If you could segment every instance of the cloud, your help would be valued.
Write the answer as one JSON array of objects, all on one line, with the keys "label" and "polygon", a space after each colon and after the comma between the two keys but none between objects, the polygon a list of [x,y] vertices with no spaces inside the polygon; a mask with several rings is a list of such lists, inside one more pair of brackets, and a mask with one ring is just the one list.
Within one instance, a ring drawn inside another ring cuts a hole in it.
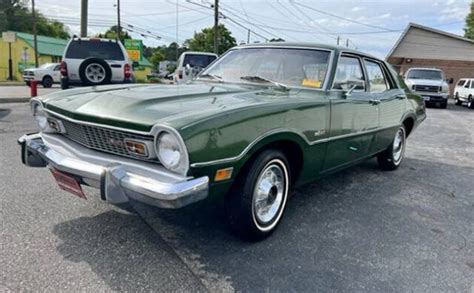
[{"label": "cloud", "polygon": [[356,6],[352,8],[351,11],[354,12],[361,11],[363,8]]}]

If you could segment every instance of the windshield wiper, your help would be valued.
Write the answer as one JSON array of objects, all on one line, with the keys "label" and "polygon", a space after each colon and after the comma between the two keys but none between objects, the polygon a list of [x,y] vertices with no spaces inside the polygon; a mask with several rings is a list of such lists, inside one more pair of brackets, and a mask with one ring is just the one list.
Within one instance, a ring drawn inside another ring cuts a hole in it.
[{"label": "windshield wiper", "polygon": [[213,74],[207,73],[205,74],[199,75],[197,78],[197,79],[206,78],[215,80],[221,82],[223,82],[223,78],[221,76]]},{"label": "windshield wiper", "polygon": [[283,84],[266,78],[261,76],[256,75],[254,76],[243,76],[239,78],[242,80],[244,80],[252,82],[261,83],[270,83],[279,88],[288,91],[289,89],[289,87],[288,86]]}]

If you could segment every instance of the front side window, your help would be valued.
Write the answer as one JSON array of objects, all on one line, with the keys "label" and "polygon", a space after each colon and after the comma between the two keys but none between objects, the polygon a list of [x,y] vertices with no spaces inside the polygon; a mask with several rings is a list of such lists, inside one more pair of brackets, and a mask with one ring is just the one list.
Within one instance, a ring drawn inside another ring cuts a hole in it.
[{"label": "front side window", "polygon": [[363,71],[359,59],[355,57],[343,56],[342,55],[337,66],[333,89],[348,90],[355,86],[356,90],[365,90],[365,83]]},{"label": "front side window", "polygon": [[227,53],[201,74],[201,76],[216,76],[224,82],[245,83],[250,83],[254,80],[269,80],[289,86],[312,88],[322,88],[325,80],[329,62],[330,52],[321,50],[311,49],[275,48],[245,48],[232,50]]},{"label": "front side window", "polygon": [[474,80],[471,80],[471,84],[470,88],[474,88]]},{"label": "front side window", "polygon": [[106,60],[112,60],[121,61],[125,60],[124,55],[119,45],[115,41],[85,40],[73,40],[70,44],[66,52],[65,57],[72,59],[85,59],[90,57],[94,57],[99,58]]},{"label": "front side window", "polygon": [[364,63],[367,71],[368,79],[370,87],[370,92],[382,92],[387,90],[388,89],[387,82],[384,76],[382,69],[378,63],[372,61],[364,60]]}]

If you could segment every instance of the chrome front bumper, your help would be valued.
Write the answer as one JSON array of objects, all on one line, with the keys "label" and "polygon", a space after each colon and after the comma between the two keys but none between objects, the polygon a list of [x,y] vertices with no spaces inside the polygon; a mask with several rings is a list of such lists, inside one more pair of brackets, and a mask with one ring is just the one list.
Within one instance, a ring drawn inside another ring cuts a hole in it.
[{"label": "chrome front bumper", "polygon": [[36,133],[22,136],[18,141],[21,146],[21,156],[23,164],[32,167],[50,167],[72,175],[82,184],[100,189],[101,198],[112,203],[125,203],[131,198],[144,203],[164,208],[179,208],[206,198],[208,194],[209,177],[194,178],[182,176],[172,173],[161,166],[156,164],[117,156],[96,151],[86,148],[59,135],[53,134]]}]

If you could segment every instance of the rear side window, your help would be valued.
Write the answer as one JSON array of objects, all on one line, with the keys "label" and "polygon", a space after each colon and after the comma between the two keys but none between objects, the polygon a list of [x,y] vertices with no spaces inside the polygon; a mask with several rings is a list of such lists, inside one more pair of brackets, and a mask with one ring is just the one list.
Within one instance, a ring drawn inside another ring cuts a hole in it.
[{"label": "rear side window", "polygon": [[365,90],[365,82],[362,68],[359,59],[355,57],[343,56],[342,55],[337,66],[335,80],[333,85],[333,89],[350,89],[355,85],[358,90]]},{"label": "rear side window", "polygon": [[388,85],[383,73],[382,69],[378,63],[372,61],[364,60],[364,63],[367,71],[368,79],[370,87],[370,92],[382,92],[387,90],[388,89]]},{"label": "rear side window", "polygon": [[458,86],[463,86],[464,85],[466,81],[464,80],[460,80],[457,85]]},{"label": "rear side window", "polygon": [[191,67],[195,67],[204,68],[206,67],[216,59],[216,56],[209,55],[191,54],[186,54],[184,58],[183,64],[185,67],[188,63]]},{"label": "rear side window", "polygon": [[114,60],[121,61],[125,60],[124,56],[120,47],[117,43],[113,42],[93,41],[83,41],[76,40],[71,42],[65,54],[65,58],[74,59],[85,59],[91,57],[100,58],[106,60]]}]

